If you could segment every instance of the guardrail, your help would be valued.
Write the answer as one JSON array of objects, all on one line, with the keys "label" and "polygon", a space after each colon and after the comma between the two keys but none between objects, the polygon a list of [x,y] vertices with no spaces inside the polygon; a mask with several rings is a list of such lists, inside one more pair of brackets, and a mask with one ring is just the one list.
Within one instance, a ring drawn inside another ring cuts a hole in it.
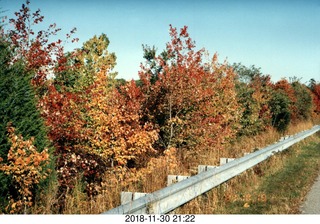
[{"label": "guardrail", "polygon": [[276,153],[284,150],[296,143],[312,135],[320,130],[320,126],[318,125],[310,129],[286,138],[283,138],[278,142],[260,150],[246,155],[246,156],[236,159],[226,164],[213,169],[209,169],[206,171],[159,190],[128,203],[112,209],[103,213],[104,214],[164,214],[169,212],[189,201],[202,194],[238,175],[270,157],[271,156]]}]

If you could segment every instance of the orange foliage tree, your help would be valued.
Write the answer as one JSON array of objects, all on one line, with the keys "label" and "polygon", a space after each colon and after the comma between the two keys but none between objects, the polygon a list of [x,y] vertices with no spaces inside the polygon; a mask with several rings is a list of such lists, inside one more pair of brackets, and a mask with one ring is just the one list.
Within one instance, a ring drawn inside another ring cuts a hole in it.
[{"label": "orange foliage tree", "polygon": [[109,168],[114,169],[134,165],[136,168],[146,155],[153,153],[153,143],[157,138],[157,133],[149,122],[140,123],[141,113],[141,105],[139,101],[140,90],[136,87],[134,82],[131,82],[121,88],[121,95],[116,88],[112,87],[112,80],[103,73],[99,72],[95,81],[88,91],[88,96],[91,100],[86,103],[87,128],[83,130],[87,143],[86,150],[100,157],[107,163]]},{"label": "orange foliage tree", "polygon": [[271,126],[271,115],[272,117],[268,103],[271,98],[272,89],[273,83],[272,85],[271,79],[269,75],[260,75],[254,77],[250,84],[251,88],[255,89],[254,90],[253,97],[257,103],[258,105],[259,111],[258,115],[259,114],[258,118],[261,122],[263,129],[265,129]]},{"label": "orange foliage tree", "polygon": [[[10,202],[7,208],[11,213],[27,213],[27,210],[33,203],[35,195],[33,190],[36,184],[39,184],[40,180],[46,179],[51,169],[45,168],[45,165],[49,163],[49,158],[48,149],[44,149],[42,152],[38,152],[33,144],[34,138],[27,140],[23,140],[23,137],[20,135],[16,136],[14,127],[9,126],[8,128],[9,138],[11,145],[8,155],[6,164],[0,164],[0,171],[2,171],[6,174],[12,176],[18,196],[14,198],[16,199],[11,198]],[[3,160],[0,158],[0,162]]]}]

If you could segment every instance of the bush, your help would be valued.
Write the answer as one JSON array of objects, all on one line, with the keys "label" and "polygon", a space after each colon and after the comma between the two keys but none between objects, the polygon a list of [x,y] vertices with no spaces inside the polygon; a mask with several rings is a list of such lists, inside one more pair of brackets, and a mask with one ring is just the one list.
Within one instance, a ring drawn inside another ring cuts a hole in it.
[{"label": "bush", "polygon": [[291,115],[289,107],[290,103],[288,96],[283,93],[279,91],[275,91],[272,95],[270,102],[269,100],[269,105],[272,115],[272,126],[276,128],[278,132],[284,132],[286,131],[291,120]]},{"label": "bush", "polygon": [[[11,194],[10,199],[9,205],[7,210],[11,213],[27,213],[27,209],[32,206],[35,196],[34,189],[37,184],[39,184],[42,179],[46,179],[50,171],[51,170],[47,168],[43,169],[49,162],[49,158],[48,149],[44,149],[41,153],[38,152],[33,144],[34,138],[25,141],[21,135],[17,136],[15,133],[15,129],[10,125],[8,126],[9,138],[11,145],[9,152],[8,151],[7,163],[0,163],[0,171],[2,171],[7,175],[12,176],[12,182],[17,194],[14,198]],[[2,162],[2,158],[0,156],[0,162]]]},{"label": "bush", "polygon": [[242,108],[242,115],[240,121],[241,126],[242,124],[242,129],[238,132],[238,136],[247,135],[245,136],[255,135],[265,130],[270,126],[271,122],[271,118],[270,109],[268,103],[272,90],[272,84],[270,80],[270,76],[261,74],[260,69],[256,68],[252,66],[248,68],[240,64],[234,64],[233,68],[237,74],[236,86],[238,101]]},{"label": "bush", "polygon": [[310,92],[306,86],[297,81],[294,81],[292,84],[297,100],[295,103],[296,111],[293,111],[298,120],[308,120],[311,116],[312,102],[312,98]]}]

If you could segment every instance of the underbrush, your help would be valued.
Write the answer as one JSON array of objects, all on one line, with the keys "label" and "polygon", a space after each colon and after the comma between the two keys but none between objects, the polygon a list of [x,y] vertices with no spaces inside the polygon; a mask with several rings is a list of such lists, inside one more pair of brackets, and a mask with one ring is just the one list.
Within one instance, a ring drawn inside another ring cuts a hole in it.
[{"label": "underbrush", "polygon": [[[90,197],[83,192],[84,184],[78,180],[74,189],[68,191],[66,197],[66,204],[63,211],[57,211],[55,206],[58,200],[57,198],[58,186],[54,181],[49,190],[39,197],[32,210],[33,214],[50,214],[54,213],[71,214],[98,214],[120,205],[120,195],[121,191],[145,192],[150,193],[160,189],[166,186],[167,175],[173,174],[178,175],[195,175],[198,164],[213,165],[219,165],[219,157],[237,158],[273,143],[281,137],[279,133],[274,129],[270,129],[262,134],[251,137],[244,137],[225,147],[225,149],[219,151],[209,150],[199,156],[189,156],[178,151],[168,156],[153,158],[146,168],[137,171],[131,175],[137,175],[137,178],[129,183],[124,184],[115,180],[113,186],[101,191],[98,195]],[[274,208],[274,201],[277,196],[272,195],[266,190],[267,182],[272,183],[274,176],[285,168],[288,160],[294,158],[300,158],[301,152],[301,147],[311,141],[320,142],[319,134],[317,137],[310,137],[308,141],[304,141],[284,152],[273,157],[212,190],[201,196],[200,196],[174,211],[175,213],[208,214],[255,213],[287,213],[294,205],[290,204],[286,205],[280,203],[279,206],[287,210],[278,210]],[[310,122],[292,125],[286,135],[290,135],[310,128],[314,125]],[[298,202],[302,200],[304,193],[299,196]],[[314,178],[311,174],[310,179]]]}]

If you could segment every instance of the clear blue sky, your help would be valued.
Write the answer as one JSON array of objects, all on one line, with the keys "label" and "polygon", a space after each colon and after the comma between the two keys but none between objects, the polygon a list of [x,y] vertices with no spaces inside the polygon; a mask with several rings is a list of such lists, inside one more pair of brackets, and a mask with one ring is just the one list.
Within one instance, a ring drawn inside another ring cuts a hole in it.
[{"label": "clear blue sky", "polygon": [[[247,66],[253,65],[260,67],[264,74],[270,74],[273,80],[276,81],[283,77],[291,77],[296,76],[306,82],[313,78],[320,82],[320,0],[271,0],[267,1],[249,0],[148,0],[31,0],[31,7],[33,11],[40,8],[45,18],[44,23],[49,24],[55,22],[65,33],[74,27],[78,29],[76,36],[81,39],[77,45],[67,45],[66,49],[71,50],[75,47],[80,47],[83,42],[89,39],[94,35],[105,33],[109,37],[110,43],[109,50],[117,55],[117,65],[115,70],[119,72],[118,78],[138,79],[139,64],[143,61],[142,52],[142,44],[155,45],[160,53],[165,47],[165,43],[169,41],[169,24],[179,28],[187,24],[191,36],[196,42],[197,48],[205,47],[212,56],[216,51],[219,55],[219,61],[223,62],[226,57],[229,63],[240,62]],[[5,13],[9,18],[13,17],[13,12],[19,9],[24,0],[0,0],[0,7],[4,10],[9,10]]]}]

